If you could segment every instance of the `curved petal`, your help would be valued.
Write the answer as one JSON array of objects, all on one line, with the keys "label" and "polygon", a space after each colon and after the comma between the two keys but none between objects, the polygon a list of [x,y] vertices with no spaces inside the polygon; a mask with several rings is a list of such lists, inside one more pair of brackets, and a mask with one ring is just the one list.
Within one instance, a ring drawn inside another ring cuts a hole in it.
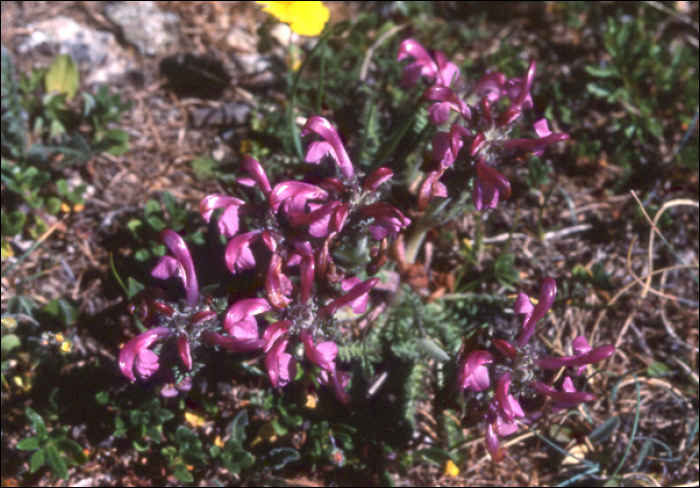
[{"label": "curved petal", "polygon": [[133,381],[135,377],[133,373],[133,368],[136,357],[140,351],[149,347],[157,340],[171,335],[172,331],[165,327],[155,327],[133,338],[125,344],[120,352],[119,361],[119,365],[122,372],[126,377]]},{"label": "curved petal", "polygon": [[518,346],[522,348],[527,344],[535,330],[536,323],[545,316],[553,304],[556,296],[556,281],[550,277],[546,277],[543,281],[537,305],[536,304],[531,314],[527,316],[522,329],[518,337]]},{"label": "curved petal", "polygon": [[184,284],[186,293],[188,307],[193,307],[197,302],[199,298],[199,290],[193,262],[189,251],[183,239],[176,233],[170,229],[166,229],[161,232],[160,237],[161,241],[169,248],[182,267],[184,272]]},{"label": "curved petal", "polygon": [[332,148],[334,152],[334,158],[344,176],[348,179],[352,178],[354,174],[354,170],[352,164],[343,144],[337,132],[326,118],[318,116],[312,116],[307,121],[301,133],[302,136],[306,135],[313,132],[322,137]]}]

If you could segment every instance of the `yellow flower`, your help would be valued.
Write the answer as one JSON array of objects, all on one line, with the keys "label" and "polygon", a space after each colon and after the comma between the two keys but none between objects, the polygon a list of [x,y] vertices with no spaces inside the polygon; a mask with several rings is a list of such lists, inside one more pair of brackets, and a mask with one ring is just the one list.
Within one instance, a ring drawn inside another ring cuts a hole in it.
[{"label": "yellow flower", "polygon": [[321,1],[257,1],[257,3],[265,6],[263,10],[276,17],[281,21],[289,24],[292,31],[300,35],[309,36],[315,36],[321,33],[330,16],[328,8],[324,6]]},{"label": "yellow flower", "polygon": [[459,468],[455,465],[453,461],[449,460],[448,460],[445,467],[445,475],[449,477],[454,477],[458,476],[460,472]]}]

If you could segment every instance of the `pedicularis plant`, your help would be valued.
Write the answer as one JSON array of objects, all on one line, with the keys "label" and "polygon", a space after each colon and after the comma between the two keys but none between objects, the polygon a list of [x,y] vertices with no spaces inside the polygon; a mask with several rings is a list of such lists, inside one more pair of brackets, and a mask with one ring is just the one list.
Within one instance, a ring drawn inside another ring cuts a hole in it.
[{"label": "pedicularis plant", "polygon": [[[300,134],[311,139],[304,159],[310,164],[335,164],[335,173],[324,171],[304,179],[270,182],[262,164],[246,154],[241,160],[246,173],[237,180],[248,200],[215,193],[203,199],[198,210],[207,222],[217,218],[219,232],[229,240],[221,260],[232,274],[249,273],[265,286],[237,291],[236,298],[215,298],[201,294],[192,257],[183,239],[172,230],[164,230],[160,238],[173,254],[162,257],[151,273],[156,278],[178,277],[184,284],[185,300],[171,300],[162,289],[148,287],[132,298],[131,309],[149,329],[125,344],[118,359],[122,373],[131,380],[161,379],[163,396],[174,396],[191,388],[198,368],[197,351],[202,345],[217,346],[235,353],[260,351],[271,385],[282,388],[297,378],[297,351],[303,350],[306,360],[317,367],[317,382],[332,389],[338,400],[352,409],[353,399],[348,392],[351,375],[337,367],[338,342],[352,340],[339,329],[338,311],[347,306],[356,314],[366,313],[380,279],[374,276],[389,265],[389,243],[406,234],[407,248],[399,247],[399,260],[413,262],[428,227],[425,222],[432,200],[451,198],[464,204],[466,195],[452,195],[443,181],[458,164],[462,166],[458,174],[472,175],[471,197],[476,210],[494,208],[511,195],[510,183],[496,168],[506,155],[517,150],[541,155],[547,146],[569,138],[567,134],[550,132],[545,118],[534,123],[535,139],[510,138],[509,134],[524,112],[533,107],[530,93],[537,65],[533,60],[523,77],[508,79],[497,71],[482,76],[465,95],[457,92],[459,69],[441,52],[430,53],[412,38],[400,44],[398,60],[408,59],[400,84],[408,89],[426,83],[422,99],[429,104],[428,121],[438,127],[431,143],[432,162],[415,194],[414,209],[401,210],[388,202],[393,171],[384,166],[366,175],[358,173],[335,127],[324,117],[310,116]],[[566,376],[559,389],[544,382],[542,370],[571,368],[579,375],[585,366],[605,359],[615,351],[612,345],[592,348],[582,336],[574,340],[572,357],[546,357],[531,342],[539,321],[544,318],[555,300],[556,284],[550,277],[544,279],[536,306],[526,294],[519,294],[513,310],[526,316],[519,334],[511,341],[493,338],[485,349],[466,346],[450,359],[457,368],[454,396],[466,391],[479,392],[486,426],[486,448],[496,462],[505,458],[499,439],[518,429],[516,419],[528,420],[519,399],[543,394],[555,400],[554,410],[594,400],[593,394],[577,391],[570,376]],[[408,215],[420,219],[423,225],[413,225]],[[468,180],[457,185],[466,192]]]}]

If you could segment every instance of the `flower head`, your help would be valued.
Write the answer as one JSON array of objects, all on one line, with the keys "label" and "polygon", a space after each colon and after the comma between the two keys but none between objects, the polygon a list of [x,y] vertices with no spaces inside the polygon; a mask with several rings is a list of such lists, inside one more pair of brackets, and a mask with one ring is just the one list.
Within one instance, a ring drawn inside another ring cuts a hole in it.
[{"label": "flower head", "polygon": [[419,78],[423,76],[431,83],[448,87],[461,75],[456,65],[448,61],[444,53],[440,51],[435,52],[434,57],[430,55],[422,45],[414,39],[406,39],[400,44],[397,60],[401,60],[407,58],[414,58],[413,62],[404,68],[400,85],[409,88],[415,86],[418,82]]},{"label": "flower head", "polygon": [[183,239],[176,233],[168,228],[161,232],[160,238],[176,257],[162,256],[151,273],[156,278],[166,279],[172,276],[176,276],[183,280],[186,292],[187,301],[188,307],[194,307],[199,299],[199,290],[193,262],[188,249]]},{"label": "flower head", "polygon": [[255,2],[264,6],[263,10],[278,18],[281,22],[288,23],[292,31],[300,35],[307,36],[316,36],[321,33],[330,16],[328,8],[324,6],[321,1],[257,1]]},{"label": "flower head", "polygon": [[312,116],[307,121],[301,133],[302,137],[314,132],[325,140],[312,142],[309,146],[305,160],[310,163],[318,164],[324,156],[329,155],[336,163],[345,177],[349,180],[354,176],[354,169],[346,150],[337,132],[327,119],[319,116]]},{"label": "flower head", "polygon": [[457,378],[457,387],[460,389],[468,389],[472,391],[482,391],[490,386],[489,371],[485,365],[493,362],[493,357],[488,351],[479,350],[470,353],[465,356],[459,367]]},{"label": "flower head", "polygon": [[126,377],[133,381],[135,378],[133,371],[134,365],[140,377],[147,377],[154,373],[158,368],[158,356],[148,349],[157,339],[168,337],[172,334],[171,330],[165,327],[155,327],[135,337],[126,343],[122,349],[119,356],[119,365],[122,372]]}]

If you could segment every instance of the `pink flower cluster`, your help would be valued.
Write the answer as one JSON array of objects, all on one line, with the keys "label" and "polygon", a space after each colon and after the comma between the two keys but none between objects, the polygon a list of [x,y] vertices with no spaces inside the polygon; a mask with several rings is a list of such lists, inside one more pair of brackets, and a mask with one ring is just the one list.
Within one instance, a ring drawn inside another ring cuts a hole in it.
[{"label": "pink flower cluster", "polygon": [[538,370],[576,367],[575,374],[580,375],[587,365],[599,362],[613,354],[616,349],[610,344],[593,349],[582,335],[573,340],[574,355],[566,357],[539,357],[535,350],[527,345],[534,332],[537,322],[543,319],[555,301],[556,283],[552,278],[544,278],[537,304],[533,306],[530,297],[522,293],[518,295],[514,308],[515,314],[525,314],[522,328],[514,343],[494,338],[493,344],[498,353],[497,357],[487,350],[466,351],[459,365],[457,376],[457,389],[478,392],[491,388],[493,376],[497,377],[494,394],[489,403],[484,419],[486,423],[486,449],[497,463],[506,457],[498,439],[518,431],[516,419],[526,417],[518,399],[521,395],[534,392],[546,395],[554,400],[554,411],[597,399],[593,394],[576,391],[571,377],[567,376],[563,381],[561,392],[537,379]]},{"label": "pink flower cluster", "polygon": [[[534,127],[538,139],[508,139],[508,133],[523,111],[533,107],[530,92],[534,78],[536,63],[532,61],[524,78],[507,79],[503,74],[495,72],[487,74],[477,81],[463,99],[449,84],[460,76],[456,65],[447,62],[445,54],[438,51],[432,58],[416,40],[408,39],[401,44],[397,60],[412,58],[416,60],[404,68],[402,86],[415,86],[422,75],[432,84],[423,94],[423,100],[433,102],[429,109],[429,122],[439,126],[448,125],[447,129],[436,133],[432,141],[432,158],[435,166],[426,176],[419,191],[418,208],[423,211],[434,197],[447,197],[447,188],[440,180],[446,171],[454,164],[461,152],[468,151],[468,155],[461,154],[473,161],[475,172],[472,189],[472,199],[476,209],[495,208],[499,202],[508,199],[511,193],[510,183],[501,173],[491,166],[505,153],[520,149],[540,156],[547,146],[569,138],[568,133],[551,133],[545,118],[535,122]],[[510,105],[499,114],[492,113],[492,107],[504,96],[510,101]]]},{"label": "pink flower cluster", "polygon": [[[243,299],[231,304],[221,321],[206,299],[201,301],[191,256],[182,238],[170,230],[162,232],[162,239],[176,257],[162,257],[153,271],[153,276],[164,279],[173,276],[182,279],[186,293],[186,305],[180,308],[166,301],[160,291],[138,296],[133,307],[146,324],[156,326],[126,343],[120,355],[120,367],[125,376],[134,380],[134,368],[140,377],[147,378],[158,370],[158,355],[149,348],[158,340],[176,336],[180,357],[187,371],[192,369],[190,346],[204,343],[222,347],[235,352],[263,350],[268,375],[273,386],[284,386],[296,376],[297,360],[287,351],[291,341],[302,342],[307,360],[320,368],[318,383],[331,386],[340,401],[347,403],[350,399],[345,390],[350,376],[336,369],[337,343],[325,338],[334,336],[334,313],[346,305],[356,313],[364,313],[368,304],[370,291],[380,280],[347,275],[333,261],[333,254],[346,228],[356,239],[358,231],[381,243],[374,251],[374,258],[379,260],[386,247],[385,239],[393,237],[411,222],[394,206],[380,200],[380,187],[394,175],[388,168],[381,168],[366,177],[361,185],[339,135],[326,118],[310,117],[301,135],[315,135],[321,138],[310,143],[305,160],[313,165],[330,158],[337,166],[341,174],[315,182],[283,181],[273,187],[260,163],[248,155],[242,157],[243,167],[249,175],[238,179],[243,187],[258,187],[265,200],[265,205],[254,205],[234,196],[215,194],[205,197],[200,204],[200,213],[208,223],[218,211],[218,230],[229,239],[223,260],[232,274],[253,270],[265,278],[262,295]],[[268,324],[261,336],[259,330],[259,321]],[[244,228],[243,220],[253,228]]]}]

